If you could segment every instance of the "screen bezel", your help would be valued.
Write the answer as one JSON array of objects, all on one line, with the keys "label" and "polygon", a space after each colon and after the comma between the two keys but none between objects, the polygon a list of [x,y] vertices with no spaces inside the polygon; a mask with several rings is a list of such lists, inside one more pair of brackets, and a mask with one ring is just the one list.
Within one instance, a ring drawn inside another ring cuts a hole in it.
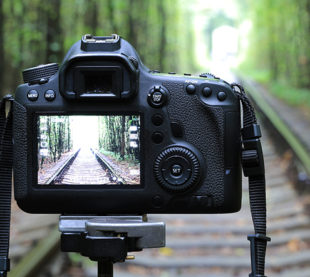
[{"label": "screen bezel", "polygon": [[[53,190],[86,190],[95,190],[101,188],[105,190],[124,189],[130,188],[130,190],[139,189],[144,188],[144,137],[144,118],[142,113],[138,112],[114,112],[98,113],[81,112],[77,113],[57,112],[39,112],[34,114],[33,119],[33,134],[32,145],[33,153],[32,151],[33,160],[33,164],[36,170],[32,170],[33,175],[32,178],[33,181],[32,184],[33,189],[38,190],[52,189]],[[83,184],[79,185],[69,184],[57,184],[52,185],[38,184],[38,124],[39,116],[114,116],[128,116],[135,115],[140,117],[140,149],[139,153],[140,167],[140,184],[125,184],[121,185],[101,184]]]}]

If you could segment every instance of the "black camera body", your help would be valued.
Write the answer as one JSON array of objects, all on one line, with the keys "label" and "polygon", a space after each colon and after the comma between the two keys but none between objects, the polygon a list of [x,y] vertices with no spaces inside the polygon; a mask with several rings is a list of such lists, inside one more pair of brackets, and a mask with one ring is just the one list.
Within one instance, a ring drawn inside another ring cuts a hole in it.
[{"label": "black camera body", "polygon": [[23,71],[25,83],[18,87],[15,95],[13,128],[14,148],[14,177],[15,197],[19,206],[26,212],[37,213],[88,214],[199,213],[220,213],[237,212],[241,206],[241,169],[240,106],[238,97],[228,83],[210,74],[203,74],[199,76],[167,74],[151,71],[143,65],[134,48],[125,40],[116,35],[109,37],[95,37],[86,34],[81,40],[72,46],[59,70],[56,64],[43,65]]}]

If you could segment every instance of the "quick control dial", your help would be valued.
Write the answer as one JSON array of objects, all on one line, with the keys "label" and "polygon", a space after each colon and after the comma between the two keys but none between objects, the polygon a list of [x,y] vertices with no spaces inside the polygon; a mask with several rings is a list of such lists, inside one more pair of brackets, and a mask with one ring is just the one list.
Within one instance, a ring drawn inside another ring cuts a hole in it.
[{"label": "quick control dial", "polygon": [[188,149],[184,147],[177,146],[173,146],[164,150],[156,159],[154,165],[154,172],[156,179],[161,186],[165,189],[173,191],[183,191],[192,187],[198,182],[200,174],[200,165],[198,159],[194,153]]},{"label": "quick control dial", "polygon": [[52,76],[58,71],[59,67],[57,63],[51,63],[49,64],[45,64],[30,68],[23,70],[22,75],[23,73],[23,79],[25,83],[34,84],[46,83],[51,76]]}]

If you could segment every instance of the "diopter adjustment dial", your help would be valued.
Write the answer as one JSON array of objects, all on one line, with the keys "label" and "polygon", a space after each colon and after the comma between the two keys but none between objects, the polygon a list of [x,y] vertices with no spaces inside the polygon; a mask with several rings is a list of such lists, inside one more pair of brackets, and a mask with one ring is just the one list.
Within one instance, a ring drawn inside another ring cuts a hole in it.
[{"label": "diopter adjustment dial", "polygon": [[155,177],[157,181],[164,189],[172,191],[183,191],[193,187],[198,182],[200,175],[200,166],[199,161],[195,154],[187,148],[178,146],[173,146],[164,150],[156,159],[154,165],[154,171]]},{"label": "diopter adjustment dial", "polygon": [[25,83],[33,84],[37,84],[46,83],[51,76],[52,76],[58,71],[59,67],[57,63],[51,63],[49,64],[45,64],[30,68],[23,70],[22,75],[23,73],[23,79]]}]

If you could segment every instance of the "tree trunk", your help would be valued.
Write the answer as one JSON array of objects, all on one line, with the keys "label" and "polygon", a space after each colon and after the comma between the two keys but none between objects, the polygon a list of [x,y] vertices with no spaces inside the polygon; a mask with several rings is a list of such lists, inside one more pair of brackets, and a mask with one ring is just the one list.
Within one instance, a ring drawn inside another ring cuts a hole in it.
[{"label": "tree trunk", "polygon": [[164,1],[159,1],[158,4],[158,8],[159,14],[161,17],[159,24],[161,24],[160,33],[160,42],[159,59],[160,71],[164,71],[165,69],[166,48],[167,43],[166,36],[166,24],[167,18],[165,9],[164,5]]},{"label": "tree trunk", "polygon": [[108,18],[109,23],[110,21],[112,31],[113,33],[118,34],[118,29],[115,19],[115,11],[114,7],[113,0],[108,0],[107,2]]},{"label": "tree trunk", "polygon": [[138,46],[137,31],[135,19],[135,4],[134,6],[135,0],[129,0],[128,15],[128,21],[129,33],[128,40],[137,50]]},{"label": "tree trunk", "polygon": [[63,48],[62,35],[60,17],[61,0],[54,0],[52,1],[47,1],[46,6],[47,23],[46,40],[47,45],[46,48],[46,58],[45,63],[55,62],[61,62],[63,54],[62,52]]},{"label": "tree trunk", "polygon": [[121,119],[121,149],[120,156],[122,160],[124,160],[125,154],[125,116],[122,116]]},{"label": "tree trunk", "polygon": [[88,0],[87,2],[85,12],[86,10],[85,17],[85,23],[86,25],[89,29],[92,35],[96,35],[96,31],[98,26],[98,4],[96,0]]}]

